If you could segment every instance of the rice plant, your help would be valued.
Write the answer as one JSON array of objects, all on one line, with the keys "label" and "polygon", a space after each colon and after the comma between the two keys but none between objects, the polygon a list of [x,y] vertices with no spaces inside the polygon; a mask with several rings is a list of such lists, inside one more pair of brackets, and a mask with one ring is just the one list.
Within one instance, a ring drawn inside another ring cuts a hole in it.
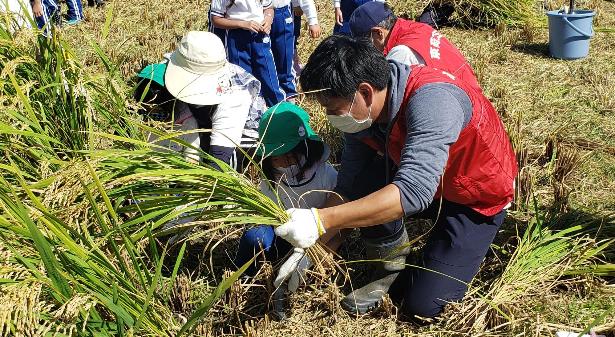
[{"label": "rice plant", "polygon": [[22,44],[0,22],[0,64],[3,68],[0,86],[3,120],[0,124],[0,143],[3,154],[0,165],[0,246],[8,258],[1,263],[0,283],[10,285],[12,295],[27,288],[38,289],[28,297],[6,298],[9,307],[8,316],[0,315],[0,334],[10,335],[57,333],[68,335],[82,334],[103,335],[177,335],[191,331],[200,319],[248,265],[241,267],[209,292],[186,322],[177,319],[171,309],[170,296],[186,247],[184,242],[175,261],[166,261],[168,245],[156,238],[168,234],[163,225],[177,218],[199,215],[198,221],[190,226],[205,225],[210,230],[226,225],[271,224],[283,222],[287,214],[278,205],[260,193],[254,183],[203,153],[206,163],[189,163],[180,155],[145,141],[147,132],[157,132],[165,139],[179,142],[174,136],[147,126],[127,108],[126,85],[117,76],[114,65],[101,53],[100,57],[107,68],[104,74],[94,77],[85,72],[58,32],[52,38],[30,37],[30,44]]},{"label": "rice plant", "polygon": [[[515,314],[524,308],[517,307],[525,297],[547,292],[560,283],[563,278],[581,274],[590,270],[608,270],[608,266],[601,267],[594,264],[598,258],[611,244],[614,240],[607,240],[597,241],[590,236],[588,229],[595,225],[592,219],[581,220],[561,230],[554,230],[550,228],[538,206],[538,201],[534,198],[534,214],[523,234],[519,234],[519,241],[511,255],[502,274],[489,285],[485,293],[471,303],[466,303],[460,306],[460,311],[454,314],[455,320],[448,324],[455,329],[468,329],[472,331],[484,331],[514,322]],[[473,293],[477,294],[482,289],[474,288]]]},{"label": "rice plant", "polygon": [[517,0],[513,1],[501,0],[440,0],[435,2],[448,3],[454,5],[457,20],[461,25],[473,27],[492,27],[500,25],[515,26],[522,26],[529,24],[536,23],[538,15],[540,12],[542,1],[530,0]]}]

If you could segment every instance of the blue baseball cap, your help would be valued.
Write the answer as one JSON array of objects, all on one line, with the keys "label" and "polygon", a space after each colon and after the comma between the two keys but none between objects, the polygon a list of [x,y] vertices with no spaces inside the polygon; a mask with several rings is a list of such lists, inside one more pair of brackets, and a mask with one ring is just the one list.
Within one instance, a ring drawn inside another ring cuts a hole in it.
[{"label": "blue baseball cap", "polygon": [[354,10],[350,18],[349,24],[352,36],[362,36],[368,34],[372,28],[377,26],[381,22],[394,14],[389,6],[380,1],[370,1],[360,6]]}]

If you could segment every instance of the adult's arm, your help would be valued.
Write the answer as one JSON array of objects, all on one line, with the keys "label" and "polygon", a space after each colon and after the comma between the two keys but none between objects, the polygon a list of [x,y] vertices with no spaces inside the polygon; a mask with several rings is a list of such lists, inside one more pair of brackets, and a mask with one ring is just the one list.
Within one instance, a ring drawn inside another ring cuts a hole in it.
[{"label": "adult's arm", "polygon": [[345,228],[370,226],[395,220],[403,216],[417,213],[427,208],[433,199],[448,158],[448,150],[457,139],[461,131],[471,118],[472,108],[469,98],[460,88],[450,84],[438,83],[427,85],[418,90],[411,98],[406,110],[406,118],[408,133],[401,157],[400,166],[392,184],[363,198],[337,206],[318,210],[326,230],[337,230]]}]

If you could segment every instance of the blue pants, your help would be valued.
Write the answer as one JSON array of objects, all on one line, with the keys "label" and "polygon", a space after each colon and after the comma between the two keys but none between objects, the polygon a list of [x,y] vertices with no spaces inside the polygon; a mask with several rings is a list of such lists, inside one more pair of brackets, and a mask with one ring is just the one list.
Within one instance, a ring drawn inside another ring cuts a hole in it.
[{"label": "blue pants", "polygon": [[81,0],[66,0],[67,5],[68,9],[67,14],[67,19],[70,20],[76,20],[80,21],[83,20],[83,12]]},{"label": "blue pants", "polygon": [[247,230],[243,235],[240,240],[237,254],[235,258],[234,263],[237,268],[241,267],[262,250],[265,254],[259,258],[246,270],[246,274],[252,276],[257,272],[260,265],[259,261],[265,260],[275,262],[284,257],[292,248],[290,244],[284,240],[276,236],[272,226],[260,226]]},{"label": "blue pants", "polygon": [[366,3],[375,0],[341,0],[340,5],[340,9],[342,13],[343,19],[343,24],[342,26],[335,24],[334,29],[334,34],[351,36],[351,33],[349,25],[350,18],[355,9],[362,5]]},{"label": "blue pants", "polygon": [[284,6],[286,7],[276,8],[270,35],[271,41],[271,48],[275,62],[280,87],[285,93],[286,97],[292,97],[297,93],[296,86],[296,74],[293,67],[293,59],[295,48],[294,23],[291,6]]},{"label": "blue pants", "polygon": [[466,206],[443,200],[442,204],[436,201],[425,211],[415,217],[437,220],[423,249],[421,259],[415,264],[425,269],[407,266],[397,279],[390,290],[391,298],[402,303],[402,312],[410,317],[416,315],[424,317],[436,317],[447,303],[462,300],[467,290],[467,286],[478,272],[480,266],[484,259],[495,236],[503,222],[506,214],[506,209],[491,217],[484,216]]},{"label": "blue pants", "polygon": [[285,96],[284,91],[280,88],[274,60],[271,48],[270,38],[267,34],[255,33],[241,29],[233,29],[227,30],[226,41],[226,46],[228,61],[241,67],[251,74],[261,82],[261,93],[267,105],[270,107],[284,100]]},{"label": "blue pants", "polygon": [[228,32],[224,29],[218,28],[213,25],[211,10],[209,10],[208,13],[208,31],[215,34],[217,36],[221,39],[222,43],[226,46],[226,32]]},{"label": "blue pants", "polygon": [[51,25],[55,23],[59,19],[60,11],[59,5],[53,0],[40,0],[43,8],[43,15],[35,18],[37,25],[39,29],[44,29],[43,34],[47,36],[51,33]]}]

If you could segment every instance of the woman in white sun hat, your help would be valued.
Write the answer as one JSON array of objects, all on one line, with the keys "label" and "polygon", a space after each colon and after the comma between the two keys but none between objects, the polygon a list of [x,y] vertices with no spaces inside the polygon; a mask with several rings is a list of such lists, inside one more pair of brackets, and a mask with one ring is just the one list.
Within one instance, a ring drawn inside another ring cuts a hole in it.
[{"label": "woman in white sun hat", "polygon": [[201,132],[197,135],[193,134],[193,139],[183,139],[193,145],[198,146],[216,158],[230,164],[237,169],[241,166],[241,151],[236,151],[237,145],[249,151],[255,145],[258,138],[258,124],[261,116],[266,109],[264,99],[259,95],[261,85],[259,81],[240,67],[228,62],[222,41],[213,33],[200,31],[190,31],[183,37],[176,50],[170,54],[169,60],[159,64],[146,66],[139,75],[142,80],[137,89],[136,97],[147,97],[149,93],[139,94],[139,88],[153,92],[156,88],[163,92],[155,95],[163,98],[167,92],[176,99],[169,102],[157,102],[154,96],[152,100],[155,104],[164,105],[169,109],[176,123],[182,125],[181,131],[197,127],[201,129],[211,129],[211,132]]}]

